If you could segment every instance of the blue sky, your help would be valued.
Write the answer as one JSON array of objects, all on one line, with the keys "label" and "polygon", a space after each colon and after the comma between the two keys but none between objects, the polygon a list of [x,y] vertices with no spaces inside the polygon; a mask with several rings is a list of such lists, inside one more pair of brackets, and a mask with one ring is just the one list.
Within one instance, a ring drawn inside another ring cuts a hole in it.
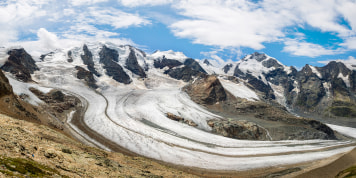
[{"label": "blue sky", "polygon": [[321,66],[320,61],[337,60],[335,59],[352,60],[356,57],[356,0],[261,0],[255,1],[241,0],[85,0],[3,0],[0,3],[0,26],[0,46],[19,45],[42,48],[48,50],[65,47],[85,41],[110,41],[123,44],[131,44],[143,49],[149,53],[158,50],[171,50],[183,52],[186,56],[198,59],[212,59],[230,61],[236,61],[246,55],[256,51],[265,53],[276,58],[286,65],[292,65],[299,68],[307,64]]}]

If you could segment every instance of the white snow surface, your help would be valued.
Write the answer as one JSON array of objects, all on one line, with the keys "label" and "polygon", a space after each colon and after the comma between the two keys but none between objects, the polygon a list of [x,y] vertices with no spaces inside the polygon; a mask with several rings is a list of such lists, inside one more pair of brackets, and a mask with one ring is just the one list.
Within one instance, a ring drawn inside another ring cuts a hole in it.
[{"label": "white snow surface", "polygon": [[225,89],[235,96],[235,97],[244,98],[250,101],[254,101],[259,100],[259,98],[255,92],[246,86],[243,82],[237,83],[235,83],[231,81],[220,78],[219,79],[219,80]]},{"label": "white snow surface", "polygon": [[327,124],[329,127],[338,132],[344,135],[349,136],[353,138],[356,138],[356,128],[353,128],[344,126],[340,126],[331,124]]},{"label": "white snow surface", "polygon": [[[103,76],[97,78],[100,89],[95,90],[88,88],[83,81],[75,77],[75,65],[84,65],[80,61],[81,48],[72,48],[74,62],[69,64],[66,60],[66,50],[59,50],[53,55],[38,63],[40,70],[35,72],[33,78],[38,84],[27,84],[11,79],[11,82],[17,93],[26,93],[30,86],[46,91],[50,88],[62,89],[79,97],[83,103],[87,103],[87,109],[84,116],[84,122],[92,129],[102,136],[131,151],[144,156],[171,163],[186,166],[217,170],[243,170],[299,163],[321,159],[349,151],[353,147],[334,147],[353,143],[353,141],[325,140],[308,140],[300,141],[296,140],[276,141],[254,141],[233,139],[206,132],[211,130],[206,121],[212,119],[218,119],[222,117],[208,111],[195,103],[181,89],[186,83],[171,78],[164,74],[162,70],[151,68],[147,71],[147,78],[143,80],[132,77],[133,82],[128,85],[120,84],[114,81],[103,72],[98,61],[98,53],[101,47],[95,44],[87,46],[93,52],[95,67]],[[252,100],[258,100],[257,95],[242,84],[237,84],[221,79],[223,86],[236,96]],[[166,56],[166,58],[183,59],[183,53],[166,52],[157,52],[145,58],[142,53],[137,52],[139,60],[144,60],[148,63],[153,58],[158,58],[168,54],[173,56]],[[171,120],[165,115],[169,112],[195,122],[198,126],[194,127]],[[116,46],[108,44],[109,48],[118,49],[120,57],[119,63],[125,60],[129,46]],[[88,140],[102,148],[108,149],[87,135],[71,123],[71,113],[68,120],[71,127]],[[260,75],[257,70],[259,64],[252,62],[255,66],[255,73]],[[34,97],[30,100],[35,103],[40,102],[38,98]]]},{"label": "white snow surface", "polygon": [[43,104],[44,102],[41,100],[28,89],[31,88],[31,87],[41,91],[41,92],[46,93],[47,93],[53,89],[51,88],[43,87],[36,85],[38,84],[31,83],[27,83],[21,82],[15,79],[14,79],[12,75],[6,73],[6,76],[9,80],[10,85],[12,86],[13,90],[14,93],[19,96],[24,94],[28,96],[24,98],[25,101],[33,105]]},{"label": "white snow surface", "polygon": [[322,77],[321,73],[313,66],[309,65],[309,67],[313,70],[311,71],[315,74],[321,79]]},{"label": "white snow surface", "polygon": [[271,59],[276,60],[278,64],[280,64],[287,73],[290,73],[291,71],[290,67],[288,67],[284,65],[277,60],[269,56],[264,54],[266,58],[264,60],[260,61],[256,60],[256,59],[251,57],[251,55],[248,55],[244,57],[244,58],[237,62],[237,64],[239,68],[242,72],[251,74],[252,75],[258,79],[259,78],[266,84],[268,83],[266,79],[263,74],[266,74],[276,69],[277,68],[273,67],[268,68],[264,66],[263,67],[263,62]]},{"label": "white snow surface", "polygon": [[148,57],[152,59],[163,59],[163,56],[168,59],[172,59],[177,60],[183,63],[184,63],[184,61],[189,57],[185,56],[182,52],[174,52],[173,50],[163,51],[159,51],[159,50],[155,52],[154,53],[149,55]]},{"label": "white snow surface", "polygon": [[347,87],[350,87],[350,84],[349,75],[345,76],[341,73],[339,73],[338,78],[341,78],[343,80]]}]

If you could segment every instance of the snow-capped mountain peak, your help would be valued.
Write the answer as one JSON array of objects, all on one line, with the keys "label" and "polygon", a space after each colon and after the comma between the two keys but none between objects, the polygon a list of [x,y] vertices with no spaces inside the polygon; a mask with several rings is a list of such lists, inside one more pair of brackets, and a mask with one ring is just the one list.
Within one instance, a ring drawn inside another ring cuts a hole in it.
[{"label": "snow-capped mountain peak", "polygon": [[181,52],[176,52],[172,50],[164,51],[160,51],[158,50],[153,53],[154,54],[148,55],[149,58],[154,59],[164,59],[162,58],[177,60],[183,63],[188,57]]}]

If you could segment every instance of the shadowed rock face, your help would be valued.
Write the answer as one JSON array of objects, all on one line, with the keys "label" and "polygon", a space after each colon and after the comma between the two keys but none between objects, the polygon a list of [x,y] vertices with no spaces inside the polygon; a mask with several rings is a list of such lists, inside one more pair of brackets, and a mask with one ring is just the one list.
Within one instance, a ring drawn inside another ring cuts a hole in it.
[{"label": "shadowed rock face", "polygon": [[74,67],[76,68],[78,72],[77,73],[77,78],[80,79],[84,79],[88,86],[94,89],[98,88],[98,86],[96,84],[96,80],[94,78],[93,74],[89,71],[88,71],[83,68],[79,66]]},{"label": "shadowed rock face", "polygon": [[16,78],[25,82],[32,81],[31,74],[35,73],[33,72],[39,69],[30,55],[22,48],[20,49],[15,49],[11,50],[8,52],[9,58],[1,68],[3,70],[12,73]]},{"label": "shadowed rock face", "polygon": [[216,103],[220,101],[225,101],[227,97],[226,94],[225,90],[216,76],[211,75],[209,76],[204,76],[198,79],[193,83],[185,87],[185,91],[191,96],[194,101],[200,104],[206,104],[211,105]]},{"label": "shadowed rock face", "polygon": [[124,66],[128,69],[133,73],[140,76],[142,78],[146,78],[146,74],[145,72],[138,63],[135,51],[132,49],[130,49],[130,53],[126,61],[126,66]]},{"label": "shadowed rock face", "polygon": [[164,58],[166,57],[164,55],[162,60],[155,60],[154,62],[154,66],[155,68],[159,68],[161,69],[167,66],[170,69],[174,67],[175,67],[183,65],[184,64],[176,60]]},{"label": "shadowed rock face", "polygon": [[94,75],[99,76],[101,75],[95,70],[94,65],[93,56],[91,52],[89,50],[86,44],[85,46],[84,44],[83,49],[84,55],[81,55],[81,57],[83,61],[84,64],[87,65],[89,71],[93,73]]},{"label": "shadowed rock face", "polygon": [[282,65],[278,63],[275,59],[270,58],[270,59],[267,60],[262,62],[262,65],[268,68],[274,67],[275,68],[279,68],[284,67]]},{"label": "shadowed rock face", "polygon": [[193,69],[194,70],[207,74],[207,72],[200,66],[198,62],[191,58],[189,58],[185,60],[184,65],[189,67]]},{"label": "shadowed rock face", "polygon": [[102,50],[99,52],[100,60],[101,63],[104,64],[104,69],[106,69],[106,74],[113,77],[114,80],[121,83],[127,84],[131,83],[131,79],[130,78],[126,73],[122,67],[117,63],[119,55],[117,51],[113,49],[108,48],[105,46],[103,46]]},{"label": "shadowed rock face", "polygon": [[228,73],[233,66],[232,64],[228,64],[224,66],[223,69],[224,73]]},{"label": "shadowed rock face", "polygon": [[4,74],[3,73],[1,69],[0,71],[0,97],[7,95],[13,94],[12,86],[10,85],[8,80]]},{"label": "shadowed rock face", "polygon": [[[170,77],[187,82],[193,79],[193,77],[202,76],[206,76],[207,74],[205,70],[199,65],[200,64],[193,59],[189,58],[187,59],[186,59],[184,63],[184,67],[178,68],[171,68],[165,71],[164,73],[169,75]],[[170,62],[174,62],[176,64],[180,64],[174,61],[170,61]],[[157,64],[158,66],[158,63]]]},{"label": "shadowed rock face", "polygon": [[300,93],[299,93],[297,98],[296,105],[299,106],[310,108],[314,107],[321,101],[322,97],[326,95],[322,82],[317,75],[312,72],[312,70],[309,65],[306,65],[299,73],[298,71],[297,80],[299,83],[300,89]]},{"label": "shadowed rock face", "polygon": [[68,58],[67,61],[71,63],[73,62],[72,51],[68,51],[67,54]]},{"label": "shadowed rock face", "polygon": [[209,60],[206,59],[202,62],[207,65],[211,65],[211,62],[210,64]]}]

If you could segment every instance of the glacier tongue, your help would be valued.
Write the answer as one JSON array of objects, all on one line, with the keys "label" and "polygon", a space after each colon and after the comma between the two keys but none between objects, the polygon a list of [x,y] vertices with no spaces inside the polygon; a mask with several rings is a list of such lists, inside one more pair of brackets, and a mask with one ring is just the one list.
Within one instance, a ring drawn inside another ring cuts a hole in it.
[{"label": "glacier tongue", "polygon": [[[65,90],[79,97],[82,101],[83,105],[87,104],[87,109],[83,118],[70,118],[70,126],[83,136],[99,147],[109,149],[99,141],[89,137],[90,134],[78,128],[73,119],[83,119],[83,122],[101,138],[109,140],[122,147],[135,153],[174,164],[216,170],[244,170],[299,163],[321,159],[351,150],[353,147],[341,147],[355,142],[351,141],[327,140],[312,140],[260,141],[238,140],[225,137],[208,132],[211,128],[206,121],[211,119],[220,118],[220,116],[210,112],[205,108],[193,102],[186,93],[180,89],[188,83],[171,78],[164,73],[164,69],[156,69],[153,65],[153,60],[164,58],[173,59],[184,62],[187,57],[182,53],[170,51],[158,51],[147,56],[139,50],[128,46],[120,46],[109,43],[88,43],[88,49],[92,52],[95,67],[102,76],[95,76],[99,88],[95,90],[86,86],[84,82],[76,77],[75,66],[86,67],[80,57],[83,53],[80,47],[71,49],[74,61],[71,63],[67,61],[67,50],[57,50],[53,55],[46,56],[44,61],[36,62],[41,71],[36,71],[33,77],[37,83],[27,84],[9,79],[17,89],[17,93],[27,93],[31,98],[30,102],[37,104],[41,101],[27,92],[29,86],[45,91],[49,88],[56,88]],[[118,64],[124,66],[131,49],[135,50],[138,64],[142,67],[148,66],[147,78],[139,78],[125,69],[132,79],[132,83],[126,85],[115,81],[105,74],[105,70],[100,62],[99,52],[104,44],[109,48],[117,50],[119,55]],[[236,83],[220,78],[223,87],[236,97],[245,98],[251,101],[260,100],[256,93],[242,83]],[[265,55],[263,59],[259,58],[238,62],[240,69],[245,72],[250,73],[256,77],[261,77],[275,67],[265,67],[259,60],[265,61],[272,58]],[[199,126],[193,127],[186,124],[173,121],[166,117],[168,112],[195,122]],[[281,104],[285,102],[281,96],[284,91],[277,86],[272,85],[278,100]],[[209,73],[223,73],[222,69],[205,67]],[[336,130],[345,131],[347,128],[333,126]]]}]

